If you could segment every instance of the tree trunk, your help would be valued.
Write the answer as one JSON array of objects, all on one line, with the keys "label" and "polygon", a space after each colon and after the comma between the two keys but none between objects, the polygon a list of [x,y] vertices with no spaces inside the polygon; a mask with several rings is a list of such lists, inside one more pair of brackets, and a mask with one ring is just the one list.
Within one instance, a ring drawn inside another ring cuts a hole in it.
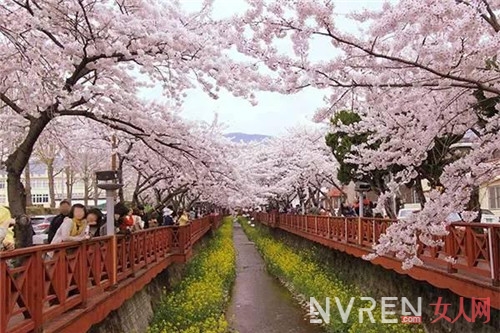
[{"label": "tree trunk", "polygon": [[28,163],[35,144],[40,135],[50,120],[46,113],[42,113],[40,117],[30,120],[29,130],[26,136],[22,142],[11,155],[10,154],[5,163],[7,174],[7,181],[9,205],[10,210],[13,217],[17,217],[26,213],[26,194],[25,189],[21,181],[21,176],[23,171]]},{"label": "tree trunk", "polygon": [[66,194],[67,199],[71,201],[72,197],[73,178],[72,170],[71,170],[69,166],[68,165],[65,169],[66,181],[66,190],[67,196]]},{"label": "tree trunk", "polygon": [[84,185],[84,205],[87,206],[88,206],[89,196],[89,186],[90,188],[91,184],[89,184],[89,179],[86,175],[83,179]]},{"label": "tree trunk", "polygon": [[[34,231],[29,216],[23,214],[17,217],[16,217],[15,221],[14,232],[16,236],[15,239],[15,247],[18,248],[28,247],[33,245],[33,235]],[[17,258],[17,260],[23,260],[25,259]]]},{"label": "tree trunk", "polygon": [[141,176],[139,173],[136,182],[135,188],[133,193],[132,202],[134,206],[138,206],[139,204],[139,191]]},{"label": "tree trunk", "polygon": [[27,163],[25,169],[24,174],[25,172],[25,184],[26,200],[26,204],[28,207],[33,206],[31,192],[31,182],[30,165],[31,164]]},{"label": "tree trunk", "polygon": [[397,212],[394,211],[394,200],[391,196],[391,198],[387,198],[384,203],[384,207],[387,214],[390,219],[396,219],[397,217]]},{"label": "tree trunk", "polygon": [[133,205],[136,206],[140,205],[140,199],[138,194],[137,191],[134,191],[132,201]]},{"label": "tree trunk", "polygon": [[[118,156],[118,183],[124,185],[123,182],[123,166],[125,158],[119,154],[117,154]],[[124,202],[124,186],[123,186],[118,189],[118,195],[120,202]],[[130,148],[127,150],[130,151]]]},{"label": "tree trunk", "polygon": [[55,203],[55,197],[54,170],[54,159],[50,159],[48,160],[47,161],[47,166],[48,184],[49,188],[50,206],[51,208],[55,208],[56,204]]},{"label": "tree trunk", "polygon": [[21,219],[21,216],[26,214],[26,194],[25,189],[21,181],[21,176],[23,171],[28,163],[35,144],[40,135],[50,120],[46,113],[42,113],[40,117],[30,120],[29,130],[26,136],[22,142],[11,155],[9,155],[5,163],[7,174],[7,189],[9,202],[9,206],[11,214],[16,220],[16,247],[26,247],[32,245],[32,234],[33,230],[28,217]]},{"label": "tree trunk", "polygon": [[24,186],[21,181],[21,177],[19,173],[15,173],[11,171],[8,171],[7,178],[8,195],[9,207],[12,216],[20,216],[26,213],[26,194]]},{"label": "tree trunk", "polygon": [[[124,191],[122,186],[118,191],[118,195],[120,202],[125,202],[124,195]],[[119,180],[119,183],[122,184],[122,182],[123,181]],[[120,176],[119,178],[121,178]]]},{"label": "tree trunk", "polygon": [[309,187],[308,189],[309,197],[312,202],[314,209],[319,208],[319,202],[316,200],[317,198],[316,194],[313,190],[313,189]]}]

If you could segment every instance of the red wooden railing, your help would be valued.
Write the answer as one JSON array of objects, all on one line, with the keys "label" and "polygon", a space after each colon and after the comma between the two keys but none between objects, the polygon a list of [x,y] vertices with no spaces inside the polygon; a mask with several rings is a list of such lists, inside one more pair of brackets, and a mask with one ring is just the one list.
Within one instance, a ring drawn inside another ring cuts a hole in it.
[{"label": "red wooden railing", "polygon": [[[470,281],[470,285],[475,284],[481,287],[485,285],[490,287],[497,292],[500,292],[500,243],[500,224],[474,223],[454,223],[448,226],[449,234],[440,238],[444,242],[443,246],[433,247],[425,245],[420,242],[419,257],[425,264],[430,274],[439,271],[458,279]],[[381,234],[385,232],[388,226],[396,221],[391,220],[372,218],[353,218],[267,213],[255,213],[254,218],[262,223],[274,228],[279,228],[336,249],[344,250],[349,247],[351,254],[360,255],[372,252],[372,248],[377,242]],[[452,263],[445,258],[454,258],[456,262]],[[385,256],[395,260],[395,256]],[[420,278],[426,274],[418,273]],[[500,306],[500,299],[495,305]],[[455,289],[459,289],[458,285]]]},{"label": "red wooden railing", "polygon": [[120,235],[94,238],[87,241],[38,246],[0,253],[0,333],[19,333],[41,331],[44,324],[73,309],[85,307],[89,299],[119,285],[123,280],[135,277],[137,273],[143,272],[173,256],[189,256],[192,246],[212,228],[218,228],[221,220],[221,216],[209,216],[192,221],[189,225],[180,227],[162,227],[144,230],[126,236]]}]

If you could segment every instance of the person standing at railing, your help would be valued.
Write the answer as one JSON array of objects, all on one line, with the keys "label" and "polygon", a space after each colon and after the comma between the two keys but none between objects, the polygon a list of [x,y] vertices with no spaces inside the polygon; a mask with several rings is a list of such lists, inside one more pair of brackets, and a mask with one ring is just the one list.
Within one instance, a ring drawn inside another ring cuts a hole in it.
[{"label": "person standing at railing", "polygon": [[153,228],[157,227],[161,225],[161,217],[159,213],[155,211],[153,211],[152,213],[151,211],[148,221],[148,228]]},{"label": "person standing at railing", "polygon": [[86,216],[87,218],[87,211],[85,206],[81,204],[76,204],[72,206],[72,207],[69,215],[63,221],[60,227],[57,231],[51,243],[52,244],[57,244],[63,242],[74,241],[78,241],[90,238],[85,232],[87,225]]},{"label": "person standing at railing", "polygon": [[123,203],[119,202],[115,205],[114,209],[114,213],[115,227],[117,228],[117,232],[121,234],[125,234],[130,233],[130,227],[133,226],[133,220],[130,215],[130,219],[129,217],[129,212],[131,216],[131,212],[132,213],[128,207]]},{"label": "person standing at railing", "polygon": [[145,212],[145,208],[143,205],[139,205],[134,209],[136,213],[135,215],[139,216],[141,220],[142,222],[143,220],[142,227],[143,229],[147,229],[148,227],[148,218],[146,213]]},{"label": "person standing at railing", "polygon": [[171,226],[175,224],[175,218],[176,214],[173,210],[173,207],[171,206],[167,206],[169,207],[165,207],[163,211],[163,221],[162,226]]},{"label": "person standing at railing", "polygon": [[136,208],[133,209],[133,214],[132,216],[134,220],[133,231],[139,231],[144,229],[144,222],[141,217],[140,214],[139,210]]},{"label": "person standing at railing", "polygon": [[182,214],[179,218],[178,222],[179,226],[181,226],[188,225],[189,221],[189,216],[187,211],[183,209]]},{"label": "person standing at railing", "polygon": [[127,234],[133,231],[134,231],[134,227],[135,221],[133,215],[133,210],[127,208],[128,210],[126,215],[121,218],[121,221],[119,225],[120,233],[124,233]]},{"label": "person standing at railing", "polygon": [[[373,217],[373,211],[374,205],[372,201],[366,198],[365,194],[363,197],[363,217]],[[354,209],[358,217],[360,214],[360,203],[359,198],[358,198],[354,205]]]},{"label": "person standing at railing", "polygon": [[57,215],[51,220],[48,232],[48,243],[51,243],[57,231],[60,227],[62,224],[64,220],[69,214],[71,210],[71,205],[69,201],[67,200],[62,200],[59,205],[59,214]]},{"label": "person standing at railing", "polygon": [[340,205],[339,212],[341,216],[346,217],[352,217],[356,216],[356,214],[352,207],[345,203],[341,203]]},{"label": "person standing at railing", "polygon": [[106,225],[104,219],[103,213],[97,208],[93,208],[88,211],[87,218],[87,222],[90,228],[90,235],[96,237],[102,236],[106,235]]}]

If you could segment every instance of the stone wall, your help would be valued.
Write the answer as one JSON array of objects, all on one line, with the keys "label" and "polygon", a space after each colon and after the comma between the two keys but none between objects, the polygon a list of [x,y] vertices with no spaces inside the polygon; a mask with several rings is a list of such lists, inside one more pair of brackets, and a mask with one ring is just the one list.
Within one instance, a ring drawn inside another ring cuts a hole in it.
[{"label": "stone wall", "polygon": [[[141,333],[146,332],[150,322],[153,317],[155,305],[159,303],[165,290],[168,291],[181,281],[184,272],[185,264],[173,264],[155,277],[147,286],[123,303],[121,307],[109,314],[105,320],[98,324],[92,326],[88,333]],[[204,247],[211,237],[206,236],[193,246],[193,255]],[[207,235],[213,234],[209,231]]]},{"label": "stone wall", "polygon": [[138,292],[131,298],[124,302],[122,306],[116,310],[111,312],[104,321],[91,327],[88,333],[137,333],[146,332],[149,324],[153,316],[153,310],[155,305],[160,301],[164,288],[171,289],[181,278],[184,264],[173,264],[161,273],[144,288]]},{"label": "stone wall", "polygon": [[[325,265],[333,268],[341,280],[353,284],[361,290],[363,296],[376,298],[378,307],[380,297],[407,297],[410,302],[416,306],[418,297],[422,297],[422,319],[426,331],[430,333],[459,332],[476,332],[487,333],[500,332],[500,311],[491,308],[489,323],[483,324],[484,318],[478,318],[475,323],[469,323],[462,317],[453,324],[441,319],[434,324],[430,324],[436,317],[434,313],[436,307],[429,305],[437,302],[438,297],[442,297],[442,303],[451,303],[446,314],[453,320],[459,312],[460,302],[460,297],[448,290],[437,288],[425,282],[416,280],[361,259],[339,251],[333,250],[321,245],[279,229],[275,229],[271,232],[275,237],[294,247],[301,248],[311,248],[317,255],[317,259]],[[470,305],[472,300],[464,298],[465,312],[469,317],[471,312]],[[402,307],[397,305],[396,310]]]}]

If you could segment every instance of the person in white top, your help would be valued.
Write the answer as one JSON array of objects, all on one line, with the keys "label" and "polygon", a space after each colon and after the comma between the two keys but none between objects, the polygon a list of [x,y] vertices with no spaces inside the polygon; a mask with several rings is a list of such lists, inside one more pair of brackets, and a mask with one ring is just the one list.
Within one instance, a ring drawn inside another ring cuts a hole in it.
[{"label": "person in white top", "polygon": [[52,244],[57,244],[63,242],[74,241],[78,241],[90,238],[90,235],[86,234],[87,226],[86,215],[87,217],[87,211],[84,205],[80,204],[76,204],[72,206],[70,214],[64,220],[61,226],[57,231],[51,243]]}]

